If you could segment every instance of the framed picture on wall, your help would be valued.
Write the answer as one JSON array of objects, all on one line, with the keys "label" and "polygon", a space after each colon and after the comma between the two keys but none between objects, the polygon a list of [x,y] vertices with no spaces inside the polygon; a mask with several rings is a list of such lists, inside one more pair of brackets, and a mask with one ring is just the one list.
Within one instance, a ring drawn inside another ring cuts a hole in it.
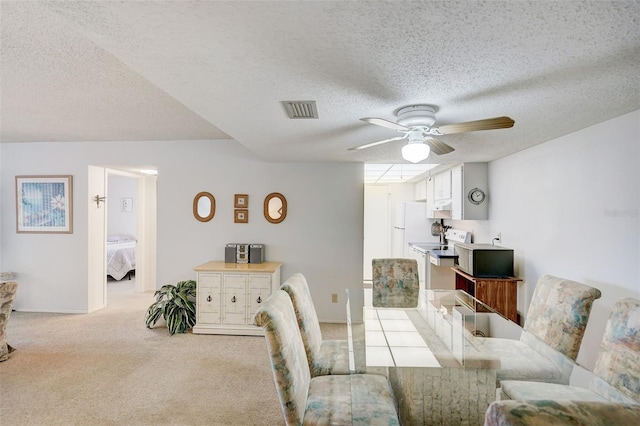
[{"label": "framed picture on wall", "polygon": [[248,210],[246,209],[236,209],[234,212],[234,223],[248,223]]},{"label": "framed picture on wall", "polygon": [[237,208],[242,208],[244,209],[248,208],[248,194],[235,194],[234,203],[234,207]]},{"label": "framed picture on wall", "polygon": [[73,191],[71,175],[53,175],[49,176],[16,176],[16,233],[73,233],[73,227]]}]

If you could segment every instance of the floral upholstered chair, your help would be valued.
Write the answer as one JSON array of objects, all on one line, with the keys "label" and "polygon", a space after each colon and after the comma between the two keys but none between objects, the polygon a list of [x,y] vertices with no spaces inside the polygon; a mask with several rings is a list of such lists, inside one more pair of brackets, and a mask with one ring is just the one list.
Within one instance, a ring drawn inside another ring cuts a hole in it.
[{"label": "floral upholstered chair", "polygon": [[0,282],[0,361],[4,361],[8,359],[9,354],[13,349],[6,343],[6,328],[12,309],[13,304],[16,296],[18,284],[12,281],[8,281],[6,282]]},{"label": "floral upholstered chair", "polygon": [[547,400],[525,401],[508,400],[493,402],[488,408],[485,414],[485,426],[550,426],[587,425],[591,426],[636,425],[640,423],[640,405],[632,404],[578,401],[561,401]]},{"label": "floral upholstered chair", "polygon": [[587,390],[579,387],[545,383],[532,383],[508,380],[502,382],[502,399],[535,400],[549,399],[556,400],[567,400],[598,401],[631,404],[640,404],[640,299],[626,298],[620,300],[614,304],[599,351],[593,371],[594,375]]},{"label": "floral upholstered chair", "polygon": [[395,405],[387,378],[381,375],[366,374],[311,376],[308,362],[291,300],[284,290],[276,290],[261,306],[256,313],[255,325],[263,327],[274,379],[286,425],[383,425],[387,426],[399,425]]},{"label": "floral upholstered chair", "polygon": [[350,374],[348,340],[323,340],[320,326],[306,278],[302,274],[298,273],[292,276],[281,285],[281,289],[288,293],[292,301],[302,339],[304,345],[312,376],[343,374]]},{"label": "floral upholstered chair", "polygon": [[414,308],[418,306],[420,290],[419,285],[417,260],[413,259],[388,258],[386,259],[372,259],[372,282],[373,286],[372,293],[372,303],[374,307]]},{"label": "floral upholstered chair", "polygon": [[548,275],[540,277],[534,291],[521,336],[519,340],[496,338],[482,338],[481,342],[487,351],[500,358],[501,367],[497,372],[498,383],[504,380],[521,380],[568,384],[590,314],[593,301],[601,297],[601,292],[597,289],[577,282]]}]

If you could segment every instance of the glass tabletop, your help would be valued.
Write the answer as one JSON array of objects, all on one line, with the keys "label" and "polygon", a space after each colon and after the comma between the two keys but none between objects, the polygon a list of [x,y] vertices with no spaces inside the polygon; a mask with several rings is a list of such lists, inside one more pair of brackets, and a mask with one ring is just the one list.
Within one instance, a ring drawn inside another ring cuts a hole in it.
[{"label": "glass tabletop", "polygon": [[508,329],[514,324],[496,311],[462,290],[426,290],[421,294],[418,306],[413,308],[372,307],[371,289],[347,289],[347,317],[350,354],[350,365],[353,372],[372,367],[420,367],[431,368],[450,367],[499,368],[499,360],[485,350],[477,338],[490,337],[502,337],[501,329]]},{"label": "glass tabletop", "polygon": [[522,330],[517,325],[462,290],[425,290],[420,293],[418,307],[411,308],[376,307],[372,305],[372,289],[347,289],[347,316],[350,353],[350,369],[352,373],[373,373],[385,375],[397,399],[397,409],[401,424],[483,424],[485,410],[496,397],[497,371],[500,367],[500,359],[486,350],[486,339],[492,337],[518,338],[519,334],[510,336],[505,335],[505,330]]}]

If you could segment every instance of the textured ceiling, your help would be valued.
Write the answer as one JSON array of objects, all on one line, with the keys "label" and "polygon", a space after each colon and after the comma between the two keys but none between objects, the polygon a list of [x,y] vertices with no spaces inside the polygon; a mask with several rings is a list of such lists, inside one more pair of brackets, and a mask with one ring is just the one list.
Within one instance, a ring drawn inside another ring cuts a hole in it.
[{"label": "textured ceiling", "polygon": [[[1,46],[0,81],[0,141],[5,142],[51,141],[233,139],[267,161],[322,161],[401,162],[401,140],[360,151],[346,151],[350,147],[399,135],[394,131],[364,123],[358,118],[375,116],[394,121],[393,111],[404,105],[427,103],[439,106],[436,125],[507,115],[516,121],[514,128],[444,136],[440,139],[456,149],[453,153],[429,158],[426,162],[447,164],[495,159],[640,108],[640,3],[636,1],[562,1],[266,2],[222,1],[128,2],[0,1]],[[316,100],[320,118],[288,120],[280,100]]]}]

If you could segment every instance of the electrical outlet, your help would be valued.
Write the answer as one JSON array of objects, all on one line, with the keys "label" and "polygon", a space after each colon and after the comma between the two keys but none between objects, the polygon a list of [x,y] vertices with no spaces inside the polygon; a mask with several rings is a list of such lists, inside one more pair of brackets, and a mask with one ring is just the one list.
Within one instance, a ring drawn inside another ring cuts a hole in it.
[{"label": "electrical outlet", "polygon": [[496,237],[493,238],[491,243],[494,245],[495,245],[497,241],[497,243],[501,243],[501,232],[498,232]]},{"label": "electrical outlet", "polygon": [[336,293],[332,293],[332,303],[338,303],[338,294]]}]

